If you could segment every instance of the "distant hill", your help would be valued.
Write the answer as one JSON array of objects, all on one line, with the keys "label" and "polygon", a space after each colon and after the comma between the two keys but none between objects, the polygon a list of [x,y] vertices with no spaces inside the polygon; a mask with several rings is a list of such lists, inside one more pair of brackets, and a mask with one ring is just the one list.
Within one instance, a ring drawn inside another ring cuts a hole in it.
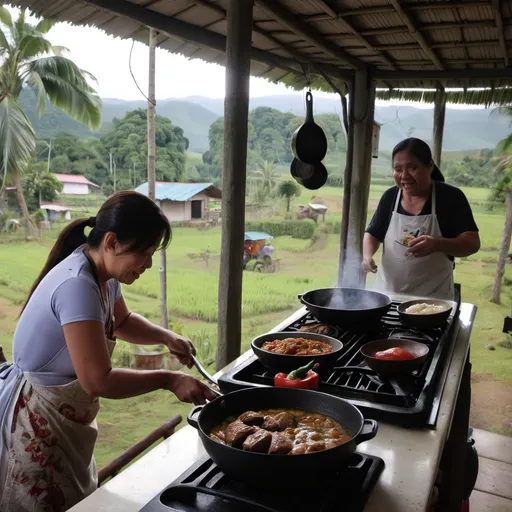
[{"label": "distant hill", "polygon": [[[495,147],[498,141],[506,137],[511,131],[508,118],[495,115],[490,116],[490,110],[480,109],[453,109],[448,107],[447,111],[443,146],[446,151],[460,151]],[[159,100],[157,106],[158,114],[169,118],[176,125],[181,127],[190,143],[188,150],[201,153],[209,149],[208,132],[211,123],[223,115],[224,100],[195,96],[182,99]],[[146,107],[146,101],[127,101],[109,98],[103,100],[103,125],[99,132],[93,133],[80,124],[70,119],[58,109],[48,104],[45,115],[38,119],[35,96],[30,91],[23,91],[20,102],[35,126],[38,137],[47,138],[61,132],[73,134],[81,138],[99,136],[109,125],[114,117],[123,117],[127,111]],[[376,120],[382,123],[380,145],[381,151],[390,151],[398,141],[409,136],[415,136],[431,142],[433,109],[420,109],[409,106],[378,106],[376,110]],[[304,107],[303,98],[298,95],[280,95],[250,98],[250,109],[265,106],[304,117]],[[340,114],[340,101],[334,98],[315,97],[314,108],[316,114]]]}]

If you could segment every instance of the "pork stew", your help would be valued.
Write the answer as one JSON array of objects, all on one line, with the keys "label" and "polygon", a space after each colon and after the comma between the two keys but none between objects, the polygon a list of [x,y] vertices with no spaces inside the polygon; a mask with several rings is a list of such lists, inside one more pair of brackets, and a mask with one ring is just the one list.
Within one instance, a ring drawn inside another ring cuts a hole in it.
[{"label": "pork stew", "polygon": [[311,453],[326,450],[340,445],[350,440],[352,436],[337,422],[324,415],[293,409],[269,409],[258,411],[248,411],[242,414],[237,418],[231,417],[212,429],[209,437],[217,442],[248,451],[269,454],[294,455]]}]

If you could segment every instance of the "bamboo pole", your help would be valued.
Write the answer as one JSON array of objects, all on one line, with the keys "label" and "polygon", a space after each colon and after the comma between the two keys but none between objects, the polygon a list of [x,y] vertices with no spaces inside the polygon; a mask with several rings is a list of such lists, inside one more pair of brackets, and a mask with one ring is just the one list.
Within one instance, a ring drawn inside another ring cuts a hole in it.
[{"label": "bamboo pole", "polygon": [[435,94],[434,105],[433,132],[433,159],[437,166],[441,168],[441,161],[443,137],[445,120],[446,104],[447,96],[446,98],[446,93],[443,87],[438,87]]}]

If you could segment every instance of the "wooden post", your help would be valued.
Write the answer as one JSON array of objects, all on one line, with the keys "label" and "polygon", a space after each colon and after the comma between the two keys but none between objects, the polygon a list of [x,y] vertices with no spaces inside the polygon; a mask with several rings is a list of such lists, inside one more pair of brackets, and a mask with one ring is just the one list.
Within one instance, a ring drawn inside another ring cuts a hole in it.
[{"label": "wooden post", "polygon": [[227,11],[226,76],[226,86],[224,120],[224,164],[222,180],[222,233],[220,267],[218,301],[218,338],[216,366],[219,370],[239,355],[241,347],[242,260],[244,236],[245,212],[246,171],[249,91],[253,0],[229,0]]},{"label": "wooden post", "polygon": [[350,100],[353,106],[353,142],[352,173],[350,187],[350,200],[348,221],[346,250],[343,259],[341,287],[364,288],[365,282],[365,275],[362,269],[362,242],[366,226],[371,173],[371,165],[372,155],[371,148],[375,103],[375,82],[366,70],[357,70],[355,74]]},{"label": "wooden post", "polygon": [[437,166],[441,167],[442,144],[445,120],[446,102],[446,93],[443,87],[438,87],[436,91],[434,105],[433,134],[433,159]]},{"label": "wooden post", "polygon": [[[150,27],[149,42],[149,64],[148,87],[148,107],[147,111],[148,127],[148,195],[154,202],[156,199],[155,185],[156,179],[156,101],[155,86],[156,54],[155,50],[157,35],[156,31]],[[161,323],[162,327],[168,329],[167,290],[166,259],[166,250],[161,250],[160,255],[161,259],[159,268],[160,282],[160,295]]]}]

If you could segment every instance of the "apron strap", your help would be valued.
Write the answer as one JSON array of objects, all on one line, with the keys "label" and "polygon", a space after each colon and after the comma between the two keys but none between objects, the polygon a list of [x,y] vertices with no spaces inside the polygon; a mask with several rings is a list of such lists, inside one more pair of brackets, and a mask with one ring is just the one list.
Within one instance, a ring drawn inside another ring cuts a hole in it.
[{"label": "apron strap", "polygon": [[436,215],[436,182],[434,179],[432,182],[432,198],[431,213],[432,215]]},{"label": "apron strap", "polygon": [[398,189],[397,197],[396,200],[394,208],[393,212],[394,210],[395,214],[398,210],[398,208],[400,203],[401,197],[401,189],[397,187]]}]

